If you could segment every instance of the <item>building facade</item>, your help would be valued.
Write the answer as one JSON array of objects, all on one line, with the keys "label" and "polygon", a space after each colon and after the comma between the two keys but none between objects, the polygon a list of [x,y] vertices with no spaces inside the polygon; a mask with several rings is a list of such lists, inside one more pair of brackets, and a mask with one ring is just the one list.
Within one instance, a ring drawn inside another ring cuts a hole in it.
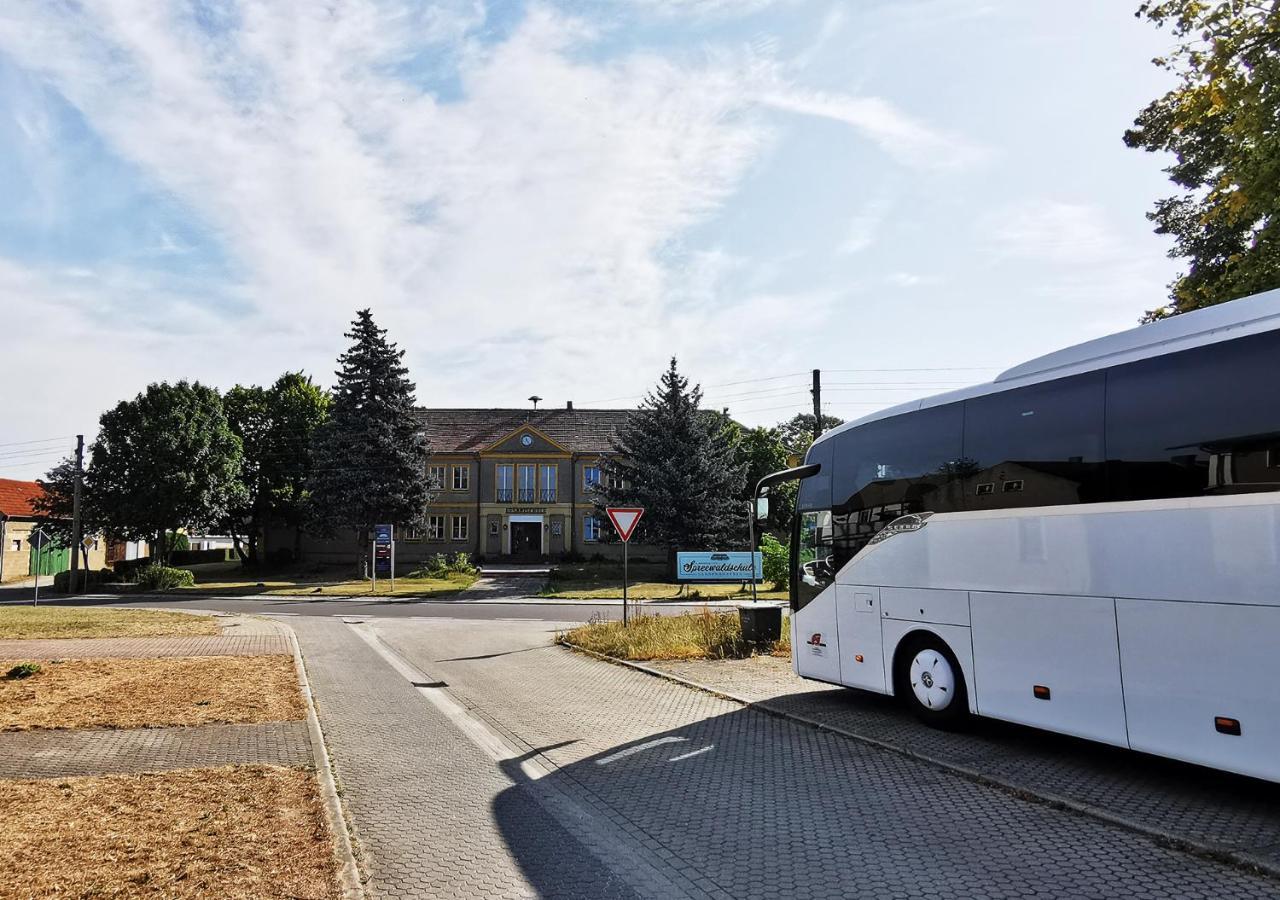
[{"label": "building facade", "polygon": [[574,409],[571,404],[562,409],[419,409],[418,418],[432,450],[428,472],[436,491],[421,526],[400,528],[397,551],[424,554],[467,552],[488,561],[528,561],[576,553],[584,556],[617,554],[618,546],[603,541],[605,524],[598,517],[592,498],[593,489],[605,476],[601,465],[610,453],[618,429],[626,422],[630,410]]},{"label": "building facade", "polygon": [[[38,482],[0,479],[0,582],[19,580],[31,577],[38,568],[40,575],[50,575],[70,568],[70,548],[49,545],[37,552],[31,545],[31,533],[36,526],[38,518],[33,503],[44,493]],[[85,565],[92,570],[106,565],[106,548],[101,536],[95,536],[92,543],[86,550]]]}]

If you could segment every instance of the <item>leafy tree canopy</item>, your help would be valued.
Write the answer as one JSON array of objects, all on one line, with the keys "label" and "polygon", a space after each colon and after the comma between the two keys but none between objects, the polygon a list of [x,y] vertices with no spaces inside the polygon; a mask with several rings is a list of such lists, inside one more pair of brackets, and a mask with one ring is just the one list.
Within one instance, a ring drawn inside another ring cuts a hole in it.
[{"label": "leafy tree canopy", "polygon": [[[749,429],[740,429],[735,445],[735,456],[744,469],[743,503],[749,503],[759,480],[765,476],[788,467],[789,450],[782,442],[778,428],[757,427]],[[763,528],[781,532],[787,530],[794,507],[797,482],[788,482],[771,488],[769,496],[769,514]]]},{"label": "leafy tree canopy", "polygon": [[[48,471],[43,478],[37,479],[44,492],[33,501],[39,527],[59,545],[65,547],[70,546],[73,539],[75,461],[73,455],[63,459]],[[94,534],[98,532],[97,517],[84,491],[82,490],[81,509],[84,534]]]},{"label": "leafy tree canopy", "polygon": [[426,472],[428,445],[414,418],[415,389],[402,362],[404,353],[386,339],[386,331],[376,325],[369,309],[360,310],[345,336],[353,343],[340,357],[329,420],[317,429],[314,442],[313,466],[309,483],[311,524],[320,534],[333,534],[342,529],[353,529],[361,542],[377,522],[412,523],[420,521],[431,497]]},{"label": "leafy tree canopy", "polygon": [[[803,455],[814,441],[814,416],[810,413],[802,413],[776,426],[783,445],[796,454]],[[822,418],[822,433],[844,423],[844,419],[824,414]]]},{"label": "leafy tree canopy", "polygon": [[724,415],[700,409],[702,395],[699,387],[689,388],[688,380],[679,373],[676,358],[672,358],[668,370],[617,434],[610,459],[603,464],[606,476],[596,495],[597,506],[643,506],[646,510],[638,540],[691,549],[721,549],[745,544],[744,465],[736,458],[732,432]]},{"label": "leafy tree canopy", "polygon": [[1280,4],[1272,0],[1148,0],[1136,12],[1159,27],[1169,26],[1177,42],[1170,54],[1153,62],[1178,76],[1178,86],[1147,106],[1123,137],[1130,147],[1173,153],[1175,162],[1165,170],[1183,193],[1158,201],[1148,217],[1156,224],[1156,232],[1174,237],[1170,257],[1187,259],[1189,268],[1170,284],[1170,305],[1146,312],[1149,321],[1280,286],[1280,62]]},{"label": "leafy tree canopy", "polygon": [[126,539],[146,539],[163,555],[165,543],[161,535],[172,530],[206,531],[224,520],[231,508],[245,499],[240,476],[243,444],[231,429],[217,391],[198,383],[153,384],[132,400],[122,401],[100,418],[98,439],[90,447],[90,459],[85,476],[85,490],[97,520],[109,534]]}]

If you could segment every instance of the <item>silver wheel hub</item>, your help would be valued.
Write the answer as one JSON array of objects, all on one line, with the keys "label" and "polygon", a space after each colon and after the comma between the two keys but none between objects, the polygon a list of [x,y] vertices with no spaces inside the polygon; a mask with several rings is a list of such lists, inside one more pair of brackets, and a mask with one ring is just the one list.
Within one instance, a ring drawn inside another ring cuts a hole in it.
[{"label": "silver wheel hub", "polygon": [[948,660],[941,652],[930,649],[921,651],[915,655],[910,666],[909,677],[911,688],[917,700],[927,709],[940,711],[947,708],[954,698],[956,681],[954,671]]}]

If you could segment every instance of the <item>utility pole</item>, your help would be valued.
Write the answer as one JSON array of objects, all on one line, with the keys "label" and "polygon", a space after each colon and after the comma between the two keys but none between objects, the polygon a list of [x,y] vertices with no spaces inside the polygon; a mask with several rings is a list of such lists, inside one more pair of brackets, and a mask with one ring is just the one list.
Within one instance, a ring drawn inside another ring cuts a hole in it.
[{"label": "utility pole", "polygon": [[812,385],[811,392],[813,397],[814,423],[814,432],[813,436],[815,441],[821,436],[823,430],[822,425],[821,398],[821,376],[819,368],[812,370]]},{"label": "utility pole", "polygon": [[[84,440],[82,434],[76,436],[77,440],[75,459],[75,475],[73,495],[73,514],[71,572],[68,585],[71,591],[75,591],[78,579],[80,555],[84,549],[82,545],[82,526],[81,503],[83,472],[83,456]],[[85,563],[86,577],[88,568],[87,552],[85,552]]]}]

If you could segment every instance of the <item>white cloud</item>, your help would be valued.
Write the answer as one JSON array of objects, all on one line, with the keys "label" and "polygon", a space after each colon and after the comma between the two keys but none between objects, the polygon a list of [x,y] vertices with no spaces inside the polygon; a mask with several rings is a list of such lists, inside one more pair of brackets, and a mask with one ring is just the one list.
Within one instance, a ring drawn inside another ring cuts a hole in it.
[{"label": "white cloud", "polygon": [[[29,429],[55,428],[36,422],[64,396],[81,429],[115,400],[154,379],[198,377],[219,385],[267,380],[285,368],[306,367],[326,382],[352,310],[369,304],[408,354],[424,403],[518,403],[532,388],[609,396],[653,379],[673,350],[717,372],[760,365],[752,339],[776,329],[777,311],[791,302],[806,304],[812,319],[832,302],[830,295],[752,293],[744,300],[725,292],[735,259],[681,251],[679,236],[720,209],[776,136],[762,106],[843,121],[912,165],[956,164],[973,151],[904,115],[883,99],[814,93],[794,86],[760,50],[717,51],[694,63],[637,51],[603,60],[582,52],[596,39],[590,24],[535,4],[511,34],[491,45],[475,38],[485,14],[473,0],[429,6],[425,13],[393,0],[351,0],[342,4],[242,0],[211,38],[184,5],[146,0],[109,0],[83,8],[13,0],[0,10],[0,50],[43,79],[77,108],[105,143],[188,211],[227,259],[231,281],[218,283],[87,265],[75,279],[18,261],[1,261],[0,302],[56,307],[61,333],[85,335],[70,377],[51,369],[44,390],[26,409]],[[447,59],[457,87],[443,100],[413,73],[423,57]],[[149,255],[173,258],[194,249],[170,233],[160,233]],[[704,13],[730,10],[729,2],[654,2],[654,8]],[[639,371],[615,367],[619,339]]]},{"label": "white cloud", "polygon": [[1096,205],[1048,200],[1002,208],[984,217],[982,228],[989,236],[990,247],[995,254],[1057,262],[1088,264],[1115,259],[1124,252],[1125,242],[1107,223],[1101,210]]},{"label": "white cloud", "polygon": [[906,272],[893,272],[885,277],[885,281],[889,284],[897,287],[910,288],[930,286],[941,284],[941,278],[937,276]]}]

